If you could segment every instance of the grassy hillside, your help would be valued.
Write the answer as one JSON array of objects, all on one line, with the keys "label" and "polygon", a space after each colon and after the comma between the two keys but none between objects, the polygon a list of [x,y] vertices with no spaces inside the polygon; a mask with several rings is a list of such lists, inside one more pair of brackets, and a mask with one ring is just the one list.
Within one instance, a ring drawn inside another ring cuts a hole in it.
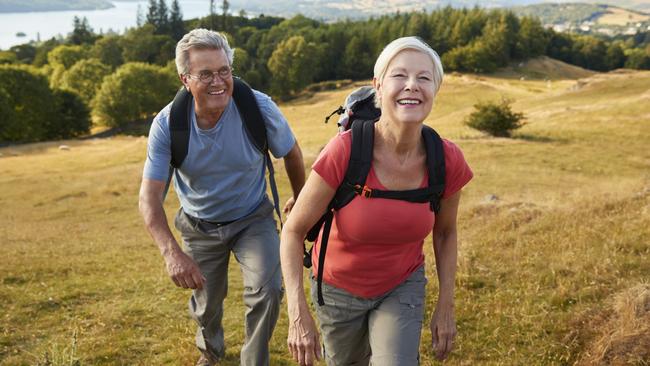
[{"label": "grassy hillside", "polygon": [[[459,335],[449,363],[453,365],[592,364],[642,364],[650,358],[650,261],[650,106],[650,72],[617,72],[578,79],[538,80],[451,74],[446,78],[428,123],[461,147],[476,176],[463,193],[459,221],[460,249],[456,304]],[[188,291],[175,288],[167,277],[160,255],[143,228],[137,209],[137,196],[146,144],[146,138],[118,137],[106,139],[22,145],[0,149],[0,237],[2,241],[0,264],[0,365],[33,365],[48,359],[61,366],[74,357],[83,365],[190,365],[198,357],[193,345],[193,323],[185,313]],[[320,149],[334,133],[336,126],[323,124],[323,118],[342,102],[349,89],[326,92],[281,106],[304,149],[307,165],[312,163]],[[514,99],[513,109],[526,113],[528,123],[511,139],[489,138],[461,124],[476,102],[503,98]],[[243,311],[239,269],[232,265],[225,321],[228,350],[226,365],[236,365],[243,336]],[[286,314],[284,307],[272,344],[272,365],[287,365]],[[426,320],[428,324],[437,288],[430,238],[425,245],[429,278]],[[435,365],[430,348],[430,332],[425,328],[421,350],[422,365]],[[288,197],[288,183],[278,162],[278,176],[282,197]],[[178,207],[173,193],[165,203],[169,218]],[[69,151],[57,148],[61,143],[69,145]]]}]

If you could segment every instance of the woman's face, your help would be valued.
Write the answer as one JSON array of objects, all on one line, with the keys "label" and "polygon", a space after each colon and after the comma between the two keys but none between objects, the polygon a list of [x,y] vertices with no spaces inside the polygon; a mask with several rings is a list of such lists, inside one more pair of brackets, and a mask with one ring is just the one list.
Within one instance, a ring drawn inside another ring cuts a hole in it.
[{"label": "woman's face", "polygon": [[422,123],[431,111],[435,94],[434,81],[434,66],[430,57],[422,52],[408,49],[400,52],[391,60],[385,73],[381,80],[374,79],[373,83],[381,103],[382,115],[396,122],[407,123]]}]

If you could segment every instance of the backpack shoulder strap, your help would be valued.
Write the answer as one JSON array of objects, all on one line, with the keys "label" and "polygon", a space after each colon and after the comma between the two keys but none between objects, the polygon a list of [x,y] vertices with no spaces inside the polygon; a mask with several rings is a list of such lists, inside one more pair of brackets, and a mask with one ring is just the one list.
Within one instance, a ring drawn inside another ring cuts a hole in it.
[{"label": "backpack shoulder strap", "polygon": [[267,154],[268,146],[266,128],[265,122],[252,89],[246,82],[239,78],[233,77],[234,88],[233,89],[233,98],[240,114],[246,130],[257,150],[263,154]]},{"label": "backpack shoulder strap", "polygon": [[425,146],[427,157],[427,161],[429,188],[433,189],[434,193],[433,199],[431,201],[431,209],[437,214],[440,209],[440,200],[444,191],[446,174],[444,149],[442,140],[438,133],[431,127],[424,125],[422,133],[424,138]]},{"label": "backpack shoulder strap", "polygon": [[274,176],[274,167],[269,153],[266,126],[264,119],[252,89],[246,82],[239,78],[233,76],[233,98],[244,123],[245,129],[252,141],[254,146],[264,157],[269,175],[269,182],[273,198],[274,207],[281,227],[283,226],[279,205],[279,196],[277,187]]},{"label": "backpack shoulder strap", "polygon": [[170,165],[177,170],[182,164],[188,152],[189,140],[189,124],[191,120],[191,110],[192,94],[183,86],[177,93],[173,100],[169,117],[169,127],[171,142],[171,160]]},{"label": "backpack shoulder strap", "polygon": [[339,187],[331,204],[332,208],[337,210],[347,205],[364,186],[371,167],[374,143],[374,127],[375,121],[371,120],[358,120],[353,123],[352,130],[352,139],[349,163],[343,181]]}]

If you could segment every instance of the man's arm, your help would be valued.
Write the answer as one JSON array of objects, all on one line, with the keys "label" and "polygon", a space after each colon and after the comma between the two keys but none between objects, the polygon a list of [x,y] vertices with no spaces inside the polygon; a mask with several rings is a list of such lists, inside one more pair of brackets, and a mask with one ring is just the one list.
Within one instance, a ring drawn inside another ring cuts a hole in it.
[{"label": "man's arm", "polygon": [[203,287],[205,280],[196,263],[186,254],[182,250],[178,244],[171,231],[168,224],[163,206],[163,196],[165,188],[165,182],[145,178],[142,180],[139,197],[139,209],[145,223],[146,228],[158,246],[161,253],[165,261],[167,270],[170,277],[177,286],[184,288],[190,288],[194,289]]},{"label": "man's arm", "polygon": [[305,174],[304,163],[302,153],[297,141],[288,153],[283,158],[286,171],[291,185],[293,196],[289,199],[285,205],[284,210],[285,213],[289,213],[291,210],[305,182]]}]

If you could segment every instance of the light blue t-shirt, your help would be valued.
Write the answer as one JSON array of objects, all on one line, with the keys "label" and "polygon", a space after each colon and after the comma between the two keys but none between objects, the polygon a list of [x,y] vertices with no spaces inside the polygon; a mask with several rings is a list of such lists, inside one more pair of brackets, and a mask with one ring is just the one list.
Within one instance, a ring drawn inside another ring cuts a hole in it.
[{"label": "light blue t-shirt", "polygon": [[[252,212],[266,198],[265,164],[264,156],[257,150],[248,135],[234,100],[231,98],[230,102],[214,128],[203,130],[198,127],[193,105],[192,105],[188,153],[180,168],[174,171],[174,186],[183,209],[189,215],[206,220],[222,222],[236,220]],[[144,167],[143,178],[164,181],[168,178],[171,153],[169,126],[170,102],[154,119],[149,133],[147,156]],[[275,103],[265,94],[254,90],[255,96],[265,121],[269,148],[274,157],[279,158],[285,156],[295,144],[295,138],[286,120]]]}]

